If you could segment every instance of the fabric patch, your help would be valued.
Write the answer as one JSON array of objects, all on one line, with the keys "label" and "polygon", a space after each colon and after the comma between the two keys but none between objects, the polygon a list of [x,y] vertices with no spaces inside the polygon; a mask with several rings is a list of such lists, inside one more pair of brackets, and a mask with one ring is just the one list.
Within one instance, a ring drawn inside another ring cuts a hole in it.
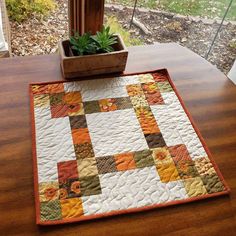
[{"label": "fabric patch", "polygon": [[145,136],[147,143],[150,149],[151,148],[162,147],[166,146],[166,144],[163,138],[161,133],[156,133],[154,134],[145,134]]},{"label": "fabric patch", "polygon": [[92,145],[91,143],[86,142],[81,144],[76,144],[74,145],[76,157],[78,159],[88,158],[93,157],[95,156]]},{"label": "fabric patch", "polygon": [[170,160],[171,158],[171,156],[167,148],[168,147],[163,147],[161,148],[157,148],[153,149],[153,153],[152,153],[155,163],[157,164],[163,161]]},{"label": "fabric patch", "polygon": [[99,177],[98,175],[91,175],[93,176],[88,176],[81,178],[80,177],[81,186],[81,190],[82,196],[87,196],[96,195],[101,193],[101,189]]},{"label": "fabric patch", "polygon": [[154,166],[155,164],[153,159],[152,152],[151,150],[145,150],[143,151],[135,152],[134,157],[135,163],[137,167],[138,168],[142,168],[150,166]]},{"label": "fabric patch", "polygon": [[224,190],[224,187],[222,183],[217,175],[218,174],[212,174],[210,175],[206,174],[208,175],[201,175],[201,178],[208,193],[213,193],[220,192]]},{"label": "fabric patch", "polygon": [[144,134],[159,133],[160,133],[160,130],[154,117],[151,112],[152,111],[148,111],[145,113],[137,112],[137,116]]},{"label": "fabric patch", "polygon": [[126,153],[122,154],[119,154],[114,156],[115,158],[116,163],[116,167],[118,171],[123,171],[132,169],[136,168],[136,163],[135,165],[134,157],[133,153]]},{"label": "fabric patch", "polygon": [[161,162],[160,162],[156,165],[157,171],[159,175],[162,182],[168,182],[175,181],[180,179],[180,177],[177,170],[175,165],[173,161],[174,160],[169,159],[169,160]]},{"label": "fabric patch", "polygon": [[85,158],[83,159],[78,159],[77,162],[78,168],[79,178],[90,176],[98,175],[98,172],[95,158]]},{"label": "fabric patch", "polygon": [[173,90],[169,82],[167,81],[163,82],[159,82],[157,83],[160,90],[160,92],[166,93],[167,92],[172,92]]},{"label": "fabric patch", "polygon": [[200,177],[197,177],[193,178],[189,178],[184,180],[184,182],[185,188],[189,196],[190,197],[194,197],[202,195],[207,193],[207,191],[205,187],[201,178]]},{"label": "fabric patch", "polygon": [[155,94],[160,91],[159,90],[159,89],[156,83],[154,82],[150,83],[145,83],[141,85],[141,86],[143,90],[145,95],[148,94]]},{"label": "fabric patch", "polygon": [[102,112],[114,111],[117,110],[116,101],[115,99],[101,99],[103,100],[99,100],[99,105]]},{"label": "fabric patch", "polygon": [[76,144],[80,144],[89,143],[91,142],[89,133],[88,128],[80,128],[78,129],[73,129],[72,131],[72,135],[73,143]]},{"label": "fabric patch", "polygon": [[161,82],[168,81],[168,79],[166,74],[163,70],[163,72],[159,72],[153,73],[152,74],[153,77],[156,82]]},{"label": "fabric patch", "polygon": [[71,116],[69,117],[71,128],[72,129],[86,128],[87,126],[86,118],[85,115],[79,115],[77,116]]},{"label": "fabric patch", "polygon": [[45,94],[49,93],[48,86],[49,85],[32,85],[31,87],[32,89],[32,93],[35,95]]},{"label": "fabric patch", "polygon": [[176,164],[181,161],[189,161],[193,160],[191,159],[187,149],[185,145],[183,144],[178,145],[169,147],[168,148],[168,149],[173,159]]},{"label": "fabric patch", "polygon": [[64,162],[60,162],[57,164],[58,170],[58,179],[60,184],[64,183],[69,179],[71,179],[78,178],[77,163],[76,161],[68,161]]},{"label": "fabric patch", "polygon": [[100,174],[104,174],[117,171],[115,160],[113,156],[108,156],[104,157],[100,157],[96,158],[97,166],[99,175]]},{"label": "fabric patch", "polygon": [[67,105],[55,105],[50,107],[51,110],[51,114],[52,118],[58,118],[67,116],[68,114],[69,109]]},{"label": "fabric patch", "polygon": [[83,115],[84,114],[84,110],[83,105],[84,104],[80,103],[76,105],[68,105],[68,115],[71,116]]},{"label": "fabric patch", "polygon": [[140,84],[135,84],[131,85],[128,85],[126,86],[127,92],[130,97],[137,96],[143,96],[144,94],[142,88]]},{"label": "fabric patch", "polygon": [[50,106],[50,104],[49,95],[47,94],[42,94],[38,95],[35,95],[34,98],[34,106],[37,107],[45,108]]},{"label": "fabric patch", "polygon": [[40,204],[40,217],[42,221],[49,220],[60,220],[62,217],[61,213],[61,209],[60,205],[59,200],[52,200],[54,201],[42,202]]},{"label": "fabric patch", "polygon": [[50,94],[59,93],[63,93],[64,91],[64,87],[63,83],[56,83],[54,84],[48,84],[48,91]]},{"label": "fabric patch", "polygon": [[139,78],[140,83],[145,83],[154,82],[154,80],[152,74],[141,74],[138,76]]},{"label": "fabric patch", "polygon": [[65,93],[57,93],[53,94],[50,94],[50,105],[53,106],[59,105],[63,105],[65,104],[63,100],[64,94]]},{"label": "fabric patch", "polygon": [[72,178],[68,179],[60,185],[60,199],[66,199],[70,198],[79,197],[81,196],[80,183],[79,178],[71,179]]},{"label": "fabric patch", "polygon": [[199,174],[195,166],[193,161],[192,160],[188,161],[190,160],[186,161],[179,161],[177,165],[177,169],[179,173],[179,175],[182,179],[198,177],[199,175]]},{"label": "fabric patch", "polygon": [[138,96],[134,96],[130,97],[131,101],[131,104],[132,102],[134,108],[144,107],[148,106],[148,104],[144,95],[136,95]]},{"label": "fabric patch", "polygon": [[117,110],[124,109],[134,108],[133,107],[133,106],[129,97],[122,97],[120,98],[116,98],[116,102]]},{"label": "fabric patch", "polygon": [[45,202],[49,201],[56,200],[59,198],[59,193],[58,191],[59,187],[58,182],[46,182],[44,183],[40,183],[39,186],[39,192],[40,202]]},{"label": "fabric patch", "polygon": [[80,92],[68,92],[67,94],[66,92],[63,98],[65,104],[73,105],[77,105],[77,104],[82,102],[82,98]]},{"label": "fabric patch", "polygon": [[154,105],[158,104],[160,105],[164,104],[164,101],[162,97],[160,92],[158,91],[152,94],[148,94],[150,93],[145,94],[147,101],[149,105]]},{"label": "fabric patch", "polygon": [[194,161],[195,165],[195,166],[197,170],[200,175],[215,175],[216,173],[216,172],[212,164],[208,158],[199,158]]},{"label": "fabric patch", "polygon": [[82,202],[80,198],[72,198],[70,199],[60,200],[61,209],[62,213],[62,218],[65,219],[70,218],[74,218],[79,217],[83,215],[83,209]]},{"label": "fabric patch", "polygon": [[89,114],[93,113],[100,112],[100,110],[99,101],[87,101],[89,102],[85,102],[83,103],[84,107],[84,110],[85,114]]}]

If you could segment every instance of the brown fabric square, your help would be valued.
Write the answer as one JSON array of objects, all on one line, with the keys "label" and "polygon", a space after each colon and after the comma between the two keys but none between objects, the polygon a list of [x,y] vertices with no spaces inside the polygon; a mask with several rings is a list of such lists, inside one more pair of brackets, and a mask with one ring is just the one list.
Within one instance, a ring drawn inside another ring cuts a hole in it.
[{"label": "brown fabric square", "polygon": [[103,174],[117,171],[117,170],[114,157],[112,156],[107,156],[105,157],[100,157],[96,158],[97,165],[98,171],[99,174]]},{"label": "brown fabric square", "polygon": [[224,191],[224,186],[221,181],[217,175],[218,174],[214,174],[210,175],[206,175],[200,176],[208,193],[214,193]]},{"label": "brown fabric square", "polygon": [[184,161],[179,161],[177,165],[176,165],[179,175],[182,178],[180,179],[185,179],[190,178],[199,177],[199,174],[195,166],[193,161],[191,160],[188,160]]},{"label": "brown fabric square", "polygon": [[79,115],[77,116],[71,116],[69,117],[70,121],[71,129],[86,128],[87,128],[87,124],[85,115]]},{"label": "brown fabric square", "polygon": [[95,154],[94,153],[93,148],[91,143],[86,142],[86,143],[79,144],[75,144],[74,147],[77,160],[78,159],[89,158],[94,157]]},{"label": "brown fabric square", "polygon": [[163,138],[161,133],[157,133],[155,134],[145,134],[145,136],[147,143],[150,149],[151,148],[162,147],[166,146],[165,140]]},{"label": "brown fabric square", "polygon": [[83,103],[84,107],[84,110],[85,114],[89,114],[99,112],[101,112],[100,108],[99,103],[98,101],[87,101],[89,102],[85,102]]},{"label": "brown fabric square", "polygon": [[70,198],[79,197],[81,196],[80,183],[77,177],[73,179],[69,179],[58,187],[60,187],[59,191],[60,193],[60,199],[66,199]]}]

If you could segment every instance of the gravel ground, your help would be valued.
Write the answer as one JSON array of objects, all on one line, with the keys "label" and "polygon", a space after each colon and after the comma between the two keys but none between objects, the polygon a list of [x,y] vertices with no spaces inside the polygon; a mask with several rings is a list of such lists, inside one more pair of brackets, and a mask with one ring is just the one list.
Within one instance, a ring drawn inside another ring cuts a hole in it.
[{"label": "gravel ground", "polygon": [[[183,18],[177,18],[170,14],[148,12],[150,11],[142,12],[137,10],[135,17],[148,28],[151,33],[150,35],[146,35],[138,28],[134,25],[130,30],[132,37],[136,37],[141,38],[144,44],[151,44],[154,42],[166,43],[164,42],[176,42],[192,50],[202,56],[204,56],[210,44],[219,25],[217,23],[211,24],[206,24],[200,21],[196,22]],[[51,13],[49,17],[42,19],[32,18],[20,24],[11,21],[12,39],[12,50],[14,56],[36,55],[52,53],[56,52],[57,48],[57,44],[60,39],[69,37],[68,36],[67,0],[57,0],[58,7],[55,11]],[[211,63],[216,65],[219,69],[225,73],[227,73],[231,67],[236,56],[236,49],[229,46],[231,41],[236,39],[236,25],[228,24],[223,27],[212,51],[208,59]],[[131,15],[130,9],[126,8],[119,9],[108,7],[105,11],[105,15],[115,15],[124,28],[128,29]]]}]

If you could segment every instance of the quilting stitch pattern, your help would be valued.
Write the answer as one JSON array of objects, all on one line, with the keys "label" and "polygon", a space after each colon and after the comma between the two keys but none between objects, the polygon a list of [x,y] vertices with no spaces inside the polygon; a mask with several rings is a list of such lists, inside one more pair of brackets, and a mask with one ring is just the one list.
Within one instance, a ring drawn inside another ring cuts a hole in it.
[{"label": "quilting stitch pattern", "polygon": [[104,214],[117,211],[155,205],[225,191],[226,188],[216,171],[169,81],[165,69],[156,72],[122,77],[85,81],[45,84],[35,84],[30,87],[33,99],[33,109],[35,125],[35,134],[37,169],[37,191],[39,202],[40,222],[53,222],[67,220],[79,220],[86,216],[91,216],[98,214]]}]

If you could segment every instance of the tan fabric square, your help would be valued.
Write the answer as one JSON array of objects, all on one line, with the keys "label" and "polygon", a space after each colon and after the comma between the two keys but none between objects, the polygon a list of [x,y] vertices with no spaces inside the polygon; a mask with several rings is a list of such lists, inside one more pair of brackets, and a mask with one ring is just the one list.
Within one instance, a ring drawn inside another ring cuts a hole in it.
[{"label": "tan fabric square", "polygon": [[44,183],[39,183],[39,194],[40,202],[43,202],[55,200],[59,198],[59,186],[58,182],[42,182]]},{"label": "tan fabric square", "polygon": [[138,75],[140,83],[144,83],[155,82],[154,78],[153,78],[152,74],[142,74]]},{"label": "tan fabric square", "polygon": [[93,156],[93,158],[88,158],[80,159],[77,161],[78,169],[79,178],[84,177],[98,175],[98,172],[96,160]]},{"label": "tan fabric square", "polygon": [[197,170],[200,175],[212,175],[216,174],[216,172],[212,164],[208,158],[199,158],[194,161],[195,165],[195,166]]},{"label": "tan fabric square", "polygon": [[197,177],[193,178],[185,179],[184,182],[185,188],[187,192],[189,197],[194,197],[202,195],[207,194],[207,191],[205,187],[201,178],[200,177]]}]

